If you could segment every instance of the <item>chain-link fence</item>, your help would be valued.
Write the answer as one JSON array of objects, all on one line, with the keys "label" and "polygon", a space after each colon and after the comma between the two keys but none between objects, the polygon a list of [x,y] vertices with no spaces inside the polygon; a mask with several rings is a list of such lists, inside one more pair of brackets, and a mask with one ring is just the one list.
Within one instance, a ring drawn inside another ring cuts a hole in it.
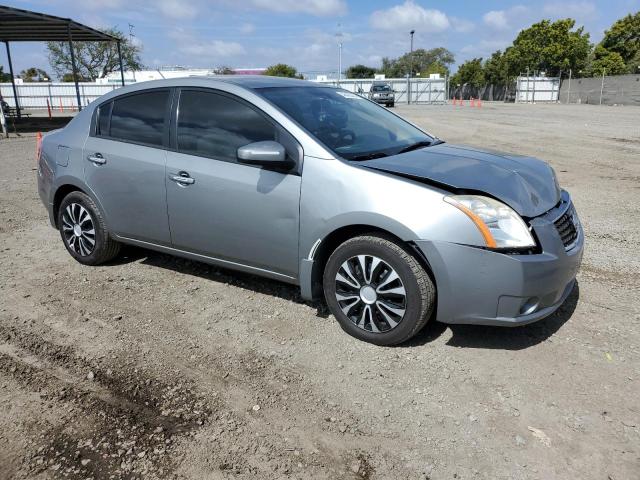
[{"label": "chain-link fence", "polygon": [[633,105],[640,106],[640,75],[634,75],[603,76],[599,77],[563,79],[560,91],[559,100],[563,103],[580,103],[602,105]]}]

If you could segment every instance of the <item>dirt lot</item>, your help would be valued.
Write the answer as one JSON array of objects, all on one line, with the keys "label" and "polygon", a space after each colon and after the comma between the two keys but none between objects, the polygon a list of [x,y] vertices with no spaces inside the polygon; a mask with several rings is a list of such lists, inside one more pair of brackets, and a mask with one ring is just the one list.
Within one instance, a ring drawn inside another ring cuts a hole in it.
[{"label": "dirt lot", "polygon": [[34,136],[0,142],[0,478],[66,478],[453,479],[639,479],[640,467],[640,109],[630,107],[486,105],[481,109],[447,106],[401,106],[395,110],[448,141],[535,155],[552,163],[562,184],[572,193],[586,231],[587,246],[578,285],[562,310],[543,322],[516,329],[452,326],[431,322],[414,342],[394,349],[363,344],[344,334],[322,305],[304,303],[290,286],[133,248],[114,264],[97,268],[83,267],[68,256],[56,231],[51,228],[35,191]]}]

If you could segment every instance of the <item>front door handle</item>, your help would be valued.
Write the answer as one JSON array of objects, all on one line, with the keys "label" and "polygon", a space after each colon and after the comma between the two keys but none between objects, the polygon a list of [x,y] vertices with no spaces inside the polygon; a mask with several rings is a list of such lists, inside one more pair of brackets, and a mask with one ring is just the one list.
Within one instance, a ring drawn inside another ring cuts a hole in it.
[{"label": "front door handle", "polygon": [[194,184],[196,180],[191,177],[190,177],[188,173],[183,171],[176,175],[175,174],[169,175],[169,178],[173,181],[183,186],[188,185]]},{"label": "front door handle", "polygon": [[87,160],[97,165],[102,165],[106,163],[106,159],[100,153],[96,153],[87,157]]}]

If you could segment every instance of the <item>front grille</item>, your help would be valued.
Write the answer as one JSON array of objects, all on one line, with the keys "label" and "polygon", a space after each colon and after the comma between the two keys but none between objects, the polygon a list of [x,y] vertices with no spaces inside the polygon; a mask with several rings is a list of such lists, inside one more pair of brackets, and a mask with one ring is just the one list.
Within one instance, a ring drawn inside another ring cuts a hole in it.
[{"label": "front grille", "polygon": [[554,224],[560,236],[565,248],[570,248],[575,242],[578,236],[578,230],[576,224],[576,220],[574,216],[573,206],[569,206],[571,207],[559,218],[554,223]]}]

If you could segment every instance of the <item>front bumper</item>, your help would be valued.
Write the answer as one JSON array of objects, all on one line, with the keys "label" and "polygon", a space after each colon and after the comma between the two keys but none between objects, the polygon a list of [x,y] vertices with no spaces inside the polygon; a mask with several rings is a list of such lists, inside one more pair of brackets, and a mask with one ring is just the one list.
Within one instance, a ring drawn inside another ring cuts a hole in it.
[{"label": "front bumper", "polygon": [[529,221],[543,250],[540,254],[506,254],[475,247],[445,242],[417,241],[417,245],[427,258],[433,272],[438,293],[437,320],[447,323],[509,326],[523,325],[545,318],[559,308],[572,291],[583,254],[584,236],[579,221],[576,226],[578,235],[570,249],[566,250],[553,222],[571,207],[568,196],[565,192],[561,204],[545,214]]},{"label": "front bumper", "polygon": [[384,104],[391,104],[395,103],[395,97],[393,96],[389,96],[385,97],[370,97],[370,101],[371,100],[377,103]]}]

